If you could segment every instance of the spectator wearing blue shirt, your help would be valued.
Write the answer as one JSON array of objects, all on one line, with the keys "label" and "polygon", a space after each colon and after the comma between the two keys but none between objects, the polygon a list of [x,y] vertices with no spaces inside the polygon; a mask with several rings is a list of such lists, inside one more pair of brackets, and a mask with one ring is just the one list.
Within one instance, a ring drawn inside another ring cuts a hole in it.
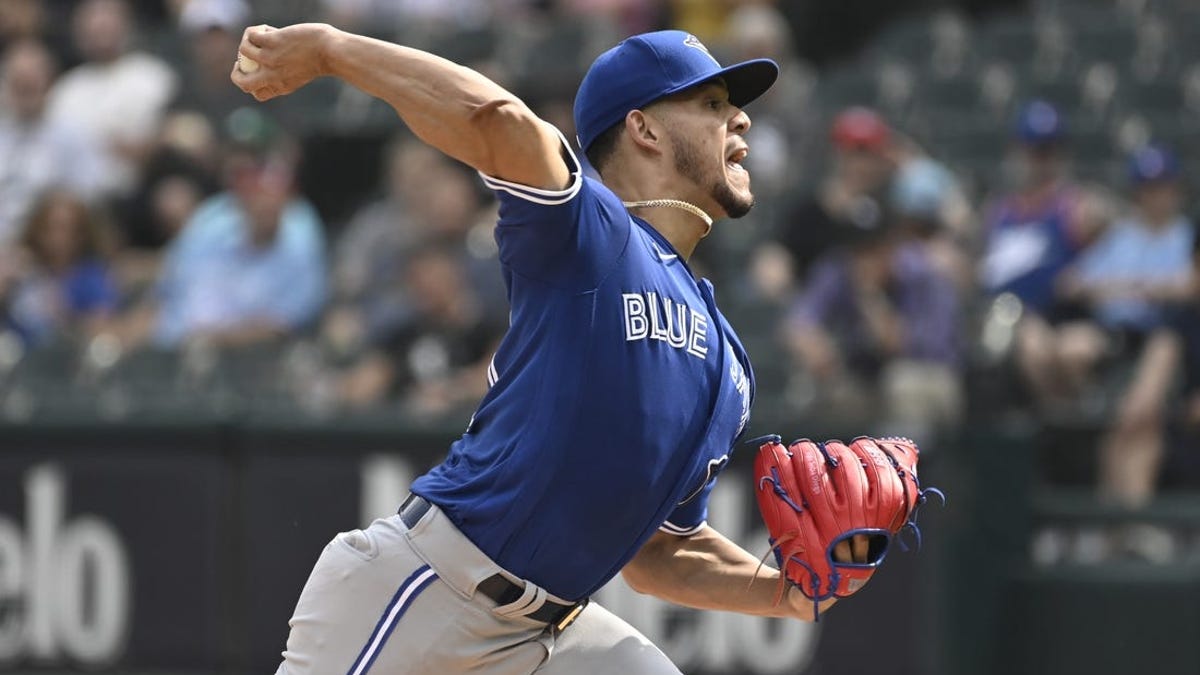
[{"label": "spectator wearing blue shirt", "polygon": [[168,249],[157,288],[157,311],[153,323],[153,341],[160,346],[172,347],[196,338],[221,346],[238,346],[271,340],[298,331],[316,319],[326,295],[326,264],[322,221],[312,206],[293,192],[295,157],[286,143],[269,137],[276,133],[247,109],[246,119],[231,119],[232,126],[250,126],[251,133],[266,136],[233,148],[226,167],[229,188],[203,202]]},{"label": "spectator wearing blue shirt", "polygon": [[979,281],[986,295],[1016,298],[1024,310],[1016,332],[1014,361],[1038,404],[1058,403],[1068,396],[1061,371],[1070,367],[1075,353],[1088,347],[1086,339],[1064,323],[1069,317],[1059,305],[1056,290],[1059,279],[1109,221],[1107,200],[1102,194],[1080,188],[1069,177],[1066,150],[1067,131],[1065,119],[1053,105],[1036,99],[1020,109],[1013,131],[1013,150],[1008,162],[1017,190],[992,202],[983,212],[984,248],[979,267]]},{"label": "spectator wearing blue shirt", "polygon": [[106,233],[104,222],[80,196],[67,190],[53,190],[36,199],[21,236],[21,247],[7,257],[16,263],[15,275],[6,293],[5,311],[7,321],[28,344],[39,345],[64,337],[88,336],[101,331],[108,323],[117,307],[119,295],[105,255],[111,239]]},{"label": "spectator wearing blue shirt", "polygon": [[[1192,288],[1194,226],[1181,212],[1182,199],[1177,158],[1166,148],[1152,145],[1137,150],[1130,159],[1129,170],[1135,208],[1128,217],[1117,221],[1103,237],[1087,250],[1062,280],[1062,292],[1069,300],[1080,303],[1089,316],[1083,327],[1094,331],[1100,349],[1089,355],[1093,377],[1104,357],[1132,366],[1132,375],[1119,400],[1111,428],[1100,444],[1100,495],[1128,507],[1142,506],[1153,496],[1163,455],[1165,413],[1168,394],[1180,365],[1179,342],[1164,328],[1173,309],[1188,298]],[[1156,560],[1169,558],[1169,539],[1148,534],[1146,527],[1133,527],[1111,533],[1109,545]]]},{"label": "spectator wearing blue shirt", "polygon": [[1128,217],[1117,220],[1109,230],[1085,252],[1062,284],[1069,300],[1086,303],[1094,320],[1105,329],[1145,335],[1162,325],[1170,303],[1184,300],[1191,278],[1194,225],[1182,212],[1178,162],[1171,152],[1159,146],[1148,146],[1137,151],[1130,160],[1129,176],[1134,189],[1135,210]]},{"label": "spectator wearing blue shirt", "polygon": [[817,259],[803,291],[797,297],[785,326],[785,341],[818,396],[813,403],[821,412],[850,423],[876,424],[882,411],[882,434],[918,433],[922,438],[951,426],[961,414],[961,385],[958,373],[960,354],[958,327],[961,318],[956,287],[931,261],[923,244],[902,236],[895,226],[849,230],[843,244]]}]

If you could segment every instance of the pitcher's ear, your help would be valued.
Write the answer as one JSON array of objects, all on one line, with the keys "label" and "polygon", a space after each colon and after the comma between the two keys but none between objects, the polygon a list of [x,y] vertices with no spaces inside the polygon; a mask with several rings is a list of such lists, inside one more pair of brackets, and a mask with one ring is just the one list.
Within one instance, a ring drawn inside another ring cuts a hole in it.
[{"label": "pitcher's ear", "polygon": [[646,114],[643,110],[630,110],[625,119],[625,126],[627,134],[636,147],[649,151],[658,153],[662,152],[662,140],[665,136],[663,123],[651,115]]}]

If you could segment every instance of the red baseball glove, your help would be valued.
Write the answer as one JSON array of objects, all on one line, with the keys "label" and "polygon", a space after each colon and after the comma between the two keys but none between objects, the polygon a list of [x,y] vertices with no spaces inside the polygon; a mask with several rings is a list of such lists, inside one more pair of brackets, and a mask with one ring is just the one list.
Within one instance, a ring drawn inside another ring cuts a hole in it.
[{"label": "red baseball glove", "polygon": [[884,560],[892,541],[903,530],[911,530],[919,547],[921,535],[915,521],[917,508],[933,493],[945,502],[944,495],[935,488],[921,488],[917,477],[918,448],[911,440],[896,438],[875,439],[861,436],[848,445],[836,440],[819,443],[804,439],[784,447],[779,436],[767,436],[751,442],[761,442],[755,464],[756,496],[783,579],[798,587],[814,604],[814,621],[818,603],[831,597],[847,597],[861,588]]}]

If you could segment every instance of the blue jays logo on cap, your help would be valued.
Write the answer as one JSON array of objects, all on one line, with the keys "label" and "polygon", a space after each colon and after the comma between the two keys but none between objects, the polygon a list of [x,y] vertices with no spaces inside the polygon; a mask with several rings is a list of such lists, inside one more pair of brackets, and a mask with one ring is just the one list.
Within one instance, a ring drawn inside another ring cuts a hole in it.
[{"label": "blue jays logo on cap", "polygon": [[697,38],[694,35],[688,34],[684,41],[684,45],[698,49],[702,51],[716,62],[719,64],[709,51],[705,45]]},{"label": "blue jays logo on cap", "polygon": [[629,111],[643,107],[661,98],[718,78],[722,78],[728,89],[730,102],[740,108],[763,94],[774,82],[778,75],[778,64],[768,59],[755,59],[724,68],[695,36],[682,31],[669,30],[640,34],[629,38],[599,56],[589,69],[580,86],[574,105],[574,115],[579,143],[585,152],[599,135],[624,119]]}]

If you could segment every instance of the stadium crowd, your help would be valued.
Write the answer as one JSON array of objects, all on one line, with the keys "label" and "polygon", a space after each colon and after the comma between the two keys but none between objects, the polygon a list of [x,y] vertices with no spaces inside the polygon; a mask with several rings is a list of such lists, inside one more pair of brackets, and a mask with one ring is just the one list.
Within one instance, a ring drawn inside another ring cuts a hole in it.
[{"label": "stadium crowd", "polygon": [[[214,361],[252,353],[259,364],[238,380],[246,397],[266,391],[315,414],[379,408],[417,418],[463,415],[485,391],[490,354],[506,329],[507,309],[491,231],[495,206],[474,175],[418,142],[365,98],[324,83],[267,105],[256,105],[227,79],[242,28],[252,22],[318,18],[348,29],[412,42],[469,63],[510,86],[572,138],[571,96],[586,60],[625,33],[672,25],[692,30],[725,60],[768,55],[783,64],[782,81],[753,108],[748,161],[760,205],[746,220],[720,223],[697,253],[696,268],[712,279],[759,367],[760,389],[798,416],[841,420],[848,429],[929,439],[952,436],[970,415],[1020,412],[1046,423],[1089,420],[1098,425],[1099,494],[1131,507],[1151,500],[1166,461],[1194,464],[1171,475],[1192,475],[1200,439],[1200,286],[1180,148],[1149,142],[1130,149],[1118,181],[1076,180],[1072,171],[1069,115],[1044,99],[1016,102],[1003,123],[1007,137],[985,186],[968,180],[882,112],[858,105],[824,113],[813,101],[817,72],[797,56],[789,23],[773,2],[311,0],[295,3],[230,0],[52,2],[5,0],[0,5],[0,365],[5,416],[28,414],[39,402],[13,396],[22,365],[40,353],[80,354],[74,365],[48,369],[76,388],[82,372],[117,371],[147,354],[165,355],[196,378],[179,380],[151,367],[129,376],[202,388]],[[364,175],[363,166],[314,166],[312,138],[373,129],[367,189],[337,192],[338,172]],[[1169,558],[1172,542],[1144,529],[1104,541],[1152,559]],[[505,31],[485,30],[503,16]],[[550,58],[565,48],[577,59]],[[154,382],[136,388],[154,397]]]}]

